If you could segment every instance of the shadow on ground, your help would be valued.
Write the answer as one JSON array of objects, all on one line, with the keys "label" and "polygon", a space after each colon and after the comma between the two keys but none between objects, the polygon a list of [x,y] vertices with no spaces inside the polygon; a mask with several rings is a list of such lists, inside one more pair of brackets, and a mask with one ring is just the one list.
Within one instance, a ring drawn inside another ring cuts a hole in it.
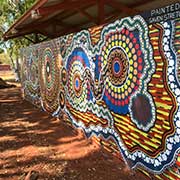
[{"label": "shadow on ground", "polygon": [[145,179],[145,176],[136,171],[134,175],[128,171],[124,171],[125,167],[124,163],[109,154],[92,142],[84,137],[82,132],[76,131],[59,120],[59,119],[50,117],[47,113],[41,111],[29,103],[23,100],[20,95],[20,88],[13,88],[7,89],[0,90],[0,179],[24,179],[26,173],[32,170],[39,172],[39,179],[61,179],[68,180],[72,179],[81,180],[92,180],[96,179],[101,180],[121,180],[119,179],[130,180],[133,178],[138,180]]}]

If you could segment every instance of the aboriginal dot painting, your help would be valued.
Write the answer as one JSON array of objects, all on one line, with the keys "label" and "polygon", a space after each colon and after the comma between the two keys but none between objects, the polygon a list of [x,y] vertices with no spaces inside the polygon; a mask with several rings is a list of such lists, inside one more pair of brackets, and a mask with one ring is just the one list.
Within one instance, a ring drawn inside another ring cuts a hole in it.
[{"label": "aboriginal dot painting", "polygon": [[38,106],[41,104],[39,104],[40,96],[39,78],[38,64],[39,56],[39,51],[35,48],[39,48],[37,46],[33,46],[26,49],[23,49],[23,53],[24,55],[22,59],[21,68],[21,73],[23,89],[24,94],[26,97],[26,99],[30,99],[32,102],[34,104]]},{"label": "aboriginal dot painting", "polygon": [[[26,98],[36,104],[40,104],[43,109],[55,116],[59,118],[63,112],[68,116],[70,122],[76,128],[81,128],[87,137],[92,137],[102,144],[109,151],[121,157],[129,167],[138,169],[148,176],[152,172],[157,179],[180,179],[180,68],[180,4],[176,3],[171,5],[175,11],[162,14],[161,21],[154,14],[159,10],[153,10],[143,14],[116,20],[115,22],[107,25],[92,28],[62,37],[27,48],[22,51],[22,81],[23,91]],[[174,12],[173,16],[167,15]]]},{"label": "aboriginal dot painting", "polygon": [[58,109],[59,103],[58,104],[59,100],[58,98],[59,96],[59,76],[60,71],[59,70],[61,61],[61,57],[58,53],[57,41],[55,40],[45,43],[42,43],[40,47],[41,50],[40,51],[41,56],[39,60],[39,78],[41,97],[41,104],[43,109],[48,112],[53,113]]}]

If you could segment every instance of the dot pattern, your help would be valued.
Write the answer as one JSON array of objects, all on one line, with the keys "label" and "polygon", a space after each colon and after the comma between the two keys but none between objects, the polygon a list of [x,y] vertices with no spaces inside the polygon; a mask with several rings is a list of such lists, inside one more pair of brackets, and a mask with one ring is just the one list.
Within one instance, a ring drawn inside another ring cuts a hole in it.
[{"label": "dot pattern", "polygon": [[36,47],[36,46],[34,47],[30,47],[25,50],[25,48],[23,54],[24,54],[23,61],[22,60],[21,75],[22,81],[23,91],[25,91],[25,93],[26,99],[31,100],[32,103],[38,106],[39,106],[40,102],[40,94],[39,79],[38,64],[39,56],[38,51]]},{"label": "dot pattern", "polygon": [[58,61],[62,61],[58,58],[61,58],[61,56],[58,56],[58,52],[57,43],[55,40],[51,42],[43,43],[41,46],[41,58],[39,62],[40,81],[41,97],[42,99],[41,104],[43,109],[47,111],[52,113],[56,111],[58,109],[59,103],[59,82],[60,70],[58,65]]},{"label": "dot pattern", "polygon": [[[23,87],[25,95],[35,99],[32,95],[33,91],[28,91],[27,85],[30,81],[34,87],[40,86],[39,100],[43,109],[49,112],[54,116],[60,116],[63,111],[69,118],[68,121],[75,127],[83,129],[87,137],[97,135],[96,140],[101,142],[109,151],[118,153],[130,167],[135,168],[140,166],[142,171],[149,172],[158,173],[157,177],[174,177],[179,178],[174,168],[179,165],[180,129],[180,92],[179,81],[177,75],[177,64],[178,66],[177,47],[178,43],[172,38],[178,35],[177,22],[171,21],[152,24],[148,26],[147,22],[140,16],[136,16],[115,21],[114,23],[94,29],[86,30],[37,45],[38,57],[38,73],[34,63],[28,54],[25,50],[22,66]],[[166,169],[168,165],[170,168]]]},{"label": "dot pattern", "polygon": [[[108,76],[105,87],[105,95],[104,99],[109,106],[110,109],[115,110],[115,112],[124,114],[128,113],[128,106],[130,97],[138,88],[140,84],[140,79],[142,75],[144,63],[143,60],[144,55],[143,55],[140,43],[138,39],[139,34],[125,28],[120,31],[110,32],[105,36],[106,40],[102,48],[102,59],[104,66],[108,65],[108,72],[107,76]],[[115,71],[114,63],[118,63],[121,69],[118,74]],[[122,108],[116,108],[120,106]]]}]

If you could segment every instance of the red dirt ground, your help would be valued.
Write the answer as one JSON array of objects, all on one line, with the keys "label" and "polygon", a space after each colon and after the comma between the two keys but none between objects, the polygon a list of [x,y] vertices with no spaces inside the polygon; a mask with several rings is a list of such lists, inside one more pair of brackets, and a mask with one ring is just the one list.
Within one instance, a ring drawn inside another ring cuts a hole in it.
[{"label": "red dirt ground", "polygon": [[91,140],[85,138],[82,133],[73,129],[62,122],[59,119],[51,117],[46,113],[41,111],[29,103],[21,98],[19,86],[16,88],[4,89],[0,90],[0,179],[7,180],[22,180],[28,172],[32,170],[37,171],[39,175],[38,179],[57,180],[69,180],[73,179],[78,180],[133,180],[143,180],[147,178],[139,172],[133,171],[127,171],[124,163],[93,143]]}]

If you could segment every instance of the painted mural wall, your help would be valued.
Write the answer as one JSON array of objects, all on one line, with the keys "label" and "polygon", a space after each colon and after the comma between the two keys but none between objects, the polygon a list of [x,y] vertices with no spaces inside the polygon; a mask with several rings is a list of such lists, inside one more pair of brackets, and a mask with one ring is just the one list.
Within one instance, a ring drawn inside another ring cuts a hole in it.
[{"label": "painted mural wall", "polygon": [[39,44],[27,48],[22,50],[22,87],[25,98],[46,111],[57,117],[64,113],[68,116],[71,123],[74,127],[83,129],[87,137],[97,136],[105,142],[109,143],[109,147],[116,149],[129,167],[141,169],[145,174],[152,173],[159,179],[180,179],[179,171],[180,167],[180,68],[180,3],[176,3],[171,5],[142,14],[117,20],[113,23],[107,25],[96,27]]}]

